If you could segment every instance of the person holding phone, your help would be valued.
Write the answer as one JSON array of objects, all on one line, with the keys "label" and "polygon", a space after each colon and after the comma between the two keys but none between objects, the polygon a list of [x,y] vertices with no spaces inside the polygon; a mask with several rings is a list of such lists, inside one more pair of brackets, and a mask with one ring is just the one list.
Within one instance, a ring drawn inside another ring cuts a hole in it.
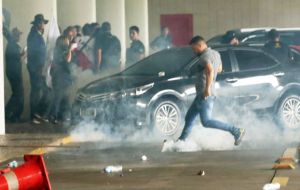
[{"label": "person holding phone", "polygon": [[[73,52],[77,47],[77,43],[70,43],[68,36],[62,35],[57,39],[56,44],[54,51],[54,57],[53,64],[51,68],[50,72],[52,79],[53,92],[51,104],[48,108],[47,114],[43,117],[44,121],[48,120],[54,124],[58,124],[59,122],[64,120],[70,110],[69,96],[70,88],[72,84],[72,79],[71,70],[70,66]],[[63,106],[66,109],[62,109]]]}]

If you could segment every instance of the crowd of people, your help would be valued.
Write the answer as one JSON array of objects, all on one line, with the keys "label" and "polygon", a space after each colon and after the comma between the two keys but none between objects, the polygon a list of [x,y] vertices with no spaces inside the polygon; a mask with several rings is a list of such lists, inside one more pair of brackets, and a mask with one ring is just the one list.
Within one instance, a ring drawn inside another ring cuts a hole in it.
[{"label": "crowd of people", "polygon": [[[18,28],[14,28],[10,31],[7,27],[3,27],[3,33],[7,41],[7,45],[5,53],[6,70],[6,74],[12,89],[12,94],[5,108],[7,122],[20,122],[24,104],[24,92],[22,70],[22,64],[27,57],[27,68],[30,78],[30,118],[32,123],[37,124],[44,122],[50,122],[56,124],[62,121],[69,120],[70,116],[70,96],[69,94],[74,78],[71,67],[75,65],[83,70],[92,70],[95,74],[100,73],[104,73],[110,70],[121,71],[121,45],[120,41],[111,31],[111,25],[108,21],[101,24],[97,23],[87,23],[82,27],[78,25],[67,27],[56,40],[53,56],[50,65],[47,56],[47,45],[44,39],[45,26],[50,22],[41,14],[37,14],[31,24],[32,26],[27,38],[27,45],[24,49],[19,44],[22,33]],[[145,57],[145,47],[143,43],[140,39],[140,30],[138,26],[131,26],[129,29],[131,44],[126,51],[126,68],[132,65]],[[150,44],[154,52],[173,47],[172,40],[167,27],[162,27],[160,35]],[[47,82],[47,74],[49,70],[51,78],[51,86]]]}]

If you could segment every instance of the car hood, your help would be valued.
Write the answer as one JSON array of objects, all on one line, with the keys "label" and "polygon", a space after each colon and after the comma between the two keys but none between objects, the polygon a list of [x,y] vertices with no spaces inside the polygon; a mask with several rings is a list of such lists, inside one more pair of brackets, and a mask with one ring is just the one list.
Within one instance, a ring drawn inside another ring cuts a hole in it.
[{"label": "car hood", "polygon": [[114,75],[116,76],[111,76],[106,78],[95,81],[87,85],[80,90],[81,93],[88,94],[97,94],[115,92],[130,89],[135,88],[155,82],[158,78],[157,76],[134,76]]}]

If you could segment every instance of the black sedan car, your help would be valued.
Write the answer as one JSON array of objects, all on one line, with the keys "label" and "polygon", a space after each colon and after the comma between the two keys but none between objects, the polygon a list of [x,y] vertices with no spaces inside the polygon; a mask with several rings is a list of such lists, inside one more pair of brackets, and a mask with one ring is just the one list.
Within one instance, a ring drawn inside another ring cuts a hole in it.
[{"label": "black sedan car", "polygon": [[[112,126],[120,125],[123,126],[132,125],[153,127],[157,129],[164,135],[173,135],[179,132],[182,126],[184,118],[184,114],[194,98],[196,94],[194,85],[195,81],[195,67],[199,57],[194,55],[190,47],[182,47],[165,50],[152,55],[139,62],[120,73],[115,75],[92,82],[79,90],[73,106],[72,115],[72,119],[75,123],[81,120],[94,120],[100,123],[108,123]],[[291,63],[281,63],[272,56],[266,53],[259,48],[240,46],[220,46],[214,47],[221,55],[223,63],[223,72],[218,75],[216,86],[217,90],[217,95],[223,99],[229,104],[227,100],[231,100],[242,106],[252,110],[270,110],[274,112],[280,126],[291,129],[295,129],[300,128],[300,64],[295,62]]]}]

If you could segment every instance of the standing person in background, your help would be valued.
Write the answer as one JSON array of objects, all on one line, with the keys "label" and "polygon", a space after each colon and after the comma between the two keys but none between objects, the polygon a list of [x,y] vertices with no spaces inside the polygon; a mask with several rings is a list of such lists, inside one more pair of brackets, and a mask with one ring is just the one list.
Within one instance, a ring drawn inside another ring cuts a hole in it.
[{"label": "standing person in background", "polygon": [[140,29],[136,26],[131,26],[129,30],[129,32],[130,38],[132,42],[131,41],[131,46],[127,49],[126,56],[126,65],[127,67],[137,62],[145,57],[145,48],[144,44],[140,41],[139,30]]},{"label": "standing person in background", "polygon": [[236,34],[236,32],[232,31],[228,31],[223,37],[223,42],[224,44],[235,45],[239,45],[239,40]]},{"label": "standing person in background", "polygon": [[273,29],[268,33],[268,37],[269,41],[265,44],[264,49],[267,52],[271,54],[275,57],[282,63],[288,63],[291,61],[293,61],[293,56],[289,46],[281,41],[279,32],[275,29]]},{"label": "standing person in background", "polygon": [[30,113],[31,121],[35,124],[40,124],[41,114],[43,108],[47,107],[44,100],[47,95],[47,91],[46,80],[43,75],[43,71],[46,60],[46,45],[43,37],[45,26],[48,22],[42,14],[37,14],[34,19],[31,23],[33,25],[27,39],[28,53],[28,65],[27,65],[30,77],[31,90],[30,95],[30,101],[31,115]]},{"label": "standing person in background", "polygon": [[11,122],[20,122],[21,115],[23,111],[24,103],[24,93],[22,73],[22,60],[26,54],[25,50],[22,51],[19,43],[22,32],[17,29],[19,28],[14,28],[11,33],[4,26],[3,31],[4,35],[8,41],[5,53],[6,70],[6,74],[12,89],[12,94],[5,108],[5,115],[7,120]]},{"label": "standing person in background", "polygon": [[150,45],[152,49],[156,52],[156,51],[160,51],[162,50],[171,48],[173,46],[172,42],[172,38],[169,33],[169,28],[167,27],[163,27],[161,28],[161,32],[160,36],[156,37],[151,43],[151,45]]},{"label": "standing person in background", "polygon": [[75,37],[77,36],[77,32],[75,27],[71,26],[69,26],[63,31],[63,35],[67,37],[68,37],[68,38],[71,43],[75,43]]},{"label": "standing person in background", "polygon": [[[70,93],[70,88],[72,84],[72,78],[70,66],[73,51],[76,47],[75,45],[70,43],[68,36],[62,35],[57,39],[56,44],[54,51],[54,58],[52,67],[50,72],[52,79],[53,93],[54,95],[46,116],[52,123],[57,124],[64,119],[64,118],[70,110],[70,103],[69,101],[70,97],[69,91]],[[65,107],[64,112],[65,113],[61,113],[62,106]]]},{"label": "standing person in background", "polygon": [[96,35],[96,41],[95,46],[96,52],[97,66],[97,70],[104,71],[106,71],[110,69],[114,69],[115,70],[120,69],[121,49],[121,45],[119,39],[115,36],[111,34],[111,24],[108,22],[104,22],[101,27],[102,32]]},{"label": "standing person in background", "polygon": [[73,27],[75,27],[77,35],[75,36],[77,37],[81,37],[82,35],[82,30],[80,25],[76,25]]}]

